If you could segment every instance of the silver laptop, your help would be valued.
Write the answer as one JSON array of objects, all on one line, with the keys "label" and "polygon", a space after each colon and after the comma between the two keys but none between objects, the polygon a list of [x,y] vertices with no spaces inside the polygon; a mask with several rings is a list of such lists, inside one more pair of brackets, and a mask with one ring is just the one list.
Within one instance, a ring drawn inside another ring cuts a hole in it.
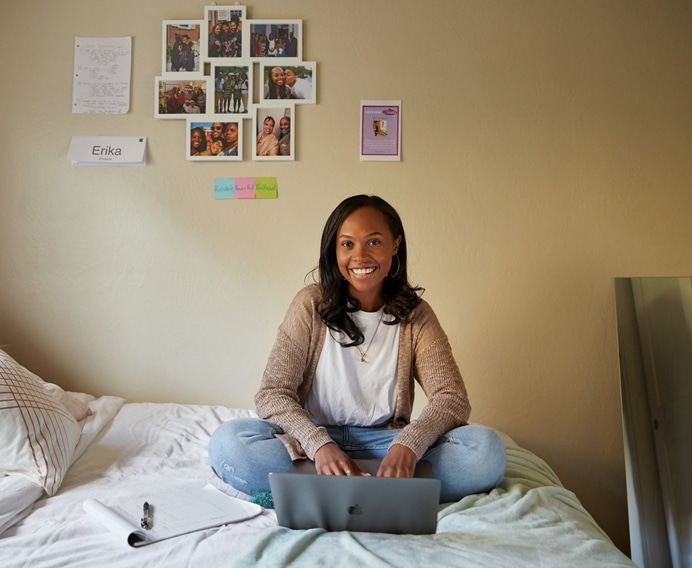
[{"label": "silver laptop", "polygon": [[291,473],[270,473],[269,480],[279,525],[294,529],[322,528],[331,531],[375,532],[401,534],[433,534],[436,530],[441,481],[429,477],[430,467],[429,462],[419,462],[416,474],[424,477],[404,478],[391,478],[375,477],[379,462],[375,460],[355,460],[362,471],[372,473],[372,477],[360,476],[338,476],[316,475],[314,463],[308,460],[301,460]]}]

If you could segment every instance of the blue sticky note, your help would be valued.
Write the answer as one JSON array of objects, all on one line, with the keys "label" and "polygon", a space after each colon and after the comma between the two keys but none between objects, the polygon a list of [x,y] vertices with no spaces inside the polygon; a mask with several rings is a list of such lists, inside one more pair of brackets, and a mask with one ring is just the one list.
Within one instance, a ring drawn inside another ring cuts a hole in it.
[{"label": "blue sticky note", "polygon": [[214,178],[214,199],[234,199],[234,190],[235,186],[234,182],[234,178]]}]

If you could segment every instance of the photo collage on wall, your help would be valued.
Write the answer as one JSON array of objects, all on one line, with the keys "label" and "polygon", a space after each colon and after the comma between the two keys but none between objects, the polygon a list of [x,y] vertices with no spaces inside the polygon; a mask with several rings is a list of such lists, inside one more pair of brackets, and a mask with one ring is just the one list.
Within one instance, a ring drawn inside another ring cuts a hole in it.
[{"label": "photo collage on wall", "polygon": [[186,120],[185,159],[200,161],[243,160],[244,121],[251,122],[252,160],[295,160],[295,110],[301,104],[316,104],[317,70],[315,61],[303,61],[302,48],[303,41],[302,20],[284,19],[247,20],[247,8],[243,6],[204,6],[204,19],[162,20],[162,75],[155,77],[155,118]]}]

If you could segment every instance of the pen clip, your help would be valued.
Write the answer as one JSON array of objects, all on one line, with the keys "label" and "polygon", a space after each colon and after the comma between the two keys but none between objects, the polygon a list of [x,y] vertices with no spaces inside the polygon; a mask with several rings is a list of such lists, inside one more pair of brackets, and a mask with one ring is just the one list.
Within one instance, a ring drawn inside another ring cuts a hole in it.
[{"label": "pen clip", "polygon": [[151,528],[150,511],[150,507],[148,502],[144,502],[143,507],[143,515],[141,519],[141,527],[147,530]]}]

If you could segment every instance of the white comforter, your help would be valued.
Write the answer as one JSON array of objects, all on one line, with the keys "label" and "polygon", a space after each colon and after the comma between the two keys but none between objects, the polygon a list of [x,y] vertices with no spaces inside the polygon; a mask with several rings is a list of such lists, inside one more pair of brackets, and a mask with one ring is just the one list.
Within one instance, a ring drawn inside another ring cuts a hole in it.
[{"label": "white comforter", "polygon": [[[2,498],[0,502],[0,536],[7,529],[31,512],[31,505],[44,494],[41,487],[26,477],[17,475],[0,476],[0,494]],[[81,435],[72,459],[72,464],[77,461],[103,429],[113,418],[126,401],[119,397],[105,396],[98,399],[92,396],[81,393],[71,393],[72,396],[88,404],[93,413],[83,421]]]},{"label": "white comforter", "polygon": [[[564,489],[550,468],[535,455],[508,442],[508,467],[502,485],[489,494],[471,496],[440,509],[437,535],[408,536],[356,533],[329,533],[321,530],[291,531],[277,526],[274,511],[265,511],[258,517],[247,521],[178,537],[136,550],[119,541],[81,509],[84,499],[96,497],[107,505],[120,499],[143,498],[152,488],[177,490],[203,485],[214,478],[208,465],[207,448],[209,436],[218,425],[231,418],[254,415],[249,411],[219,407],[169,404],[127,403],[113,397],[103,397],[90,403],[95,412],[85,427],[78,449],[82,454],[71,467],[58,493],[49,499],[43,496],[28,510],[15,511],[15,524],[0,535],[0,567],[146,566],[347,566],[352,567],[419,566],[538,567],[634,566],[608,539],[572,493]],[[7,494],[0,480],[0,493],[4,505]]]}]

